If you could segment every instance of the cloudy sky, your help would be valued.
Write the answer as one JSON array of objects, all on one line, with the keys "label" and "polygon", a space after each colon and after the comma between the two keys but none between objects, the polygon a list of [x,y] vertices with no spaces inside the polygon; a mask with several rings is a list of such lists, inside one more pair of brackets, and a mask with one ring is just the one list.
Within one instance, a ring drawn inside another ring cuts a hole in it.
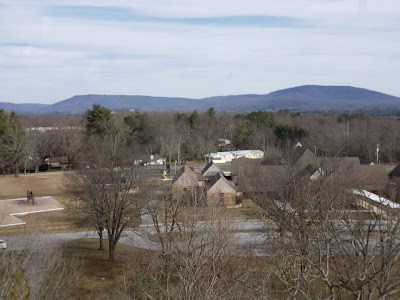
[{"label": "cloudy sky", "polygon": [[274,90],[305,84],[346,85],[362,87],[400,96],[400,2],[396,0],[125,0],[104,1],[100,0],[0,0],[0,101],[53,103],[78,94],[118,94],[189,97],[198,98],[220,95],[251,93],[265,94]]}]

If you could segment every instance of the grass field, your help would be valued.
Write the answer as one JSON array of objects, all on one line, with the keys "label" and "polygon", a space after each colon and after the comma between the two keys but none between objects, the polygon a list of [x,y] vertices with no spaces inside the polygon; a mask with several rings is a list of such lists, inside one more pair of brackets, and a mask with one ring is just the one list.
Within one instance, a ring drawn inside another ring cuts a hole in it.
[{"label": "grass field", "polygon": [[229,220],[242,220],[247,221],[245,220],[261,219],[264,212],[266,211],[252,200],[250,199],[243,199],[242,203],[242,207],[236,208],[232,208],[227,210],[228,216],[229,216]]},{"label": "grass field", "polygon": [[[7,176],[0,176],[0,201],[5,199],[26,198],[26,190],[32,190],[36,197],[43,196],[52,196],[62,205],[67,209],[60,211],[32,214],[18,217],[28,224],[9,227],[4,227],[0,228],[0,235],[22,234],[35,227],[40,228],[48,232],[67,232],[72,231],[87,230],[88,228],[76,225],[76,218],[73,212],[68,209],[68,202],[63,190],[63,177],[66,172],[48,172],[23,175],[22,173],[19,177]],[[250,200],[245,198],[242,207],[229,209],[223,208],[221,213],[225,214],[228,220],[242,220],[257,219],[261,218],[263,209]]]},{"label": "grass field", "polygon": [[10,175],[4,176],[0,176],[0,200],[7,199],[22,198],[26,197],[27,190],[32,190],[37,197],[42,196],[53,196],[58,200],[57,196],[63,196],[62,185],[63,177],[65,172],[49,172],[45,173],[35,173],[26,175],[22,174],[18,177],[15,177]]},{"label": "grass field", "polygon": [[148,262],[150,258],[154,253],[150,251],[127,246],[119,244],[117,248],[115,263],[108,262],[108,256],[107,243],[105,246],[106,250],[102,251],[98,250],[98,239],[86,239],[84,240],[79,240],[67,243],[64,247],[64,255],[67,257],[77,255],[82,263],[83,275],[79,288],[75,292],[72,299],[100,299],[108,299],[108,296],[115,295],[124,290],[124,282],[127,276],[132,276],[131,263],[134,262],[137,266],[143,264],[144,267]]},{"label": "grass field", "polygon": [[[65,195],[63,191],[63,177],[66,172],[45,172],[47,173],[22,174],[18,177],[10,176],[0,176],[0,201],[6,199],[26,198],[26,190],[33,190],[35,197],[46,196],[53,196],[59,203],[65,207],[67,203]],[[40,229],[47,232],[66,232],[71,231],[86,230],[87,228],[76,225],[76,217],[70,210],[69,212],[68,207],[62,211],[47,212],[31,214],[18,217],[28,224],[22,225],[0,228],[0,235],[22,234],[36,228]]]}]

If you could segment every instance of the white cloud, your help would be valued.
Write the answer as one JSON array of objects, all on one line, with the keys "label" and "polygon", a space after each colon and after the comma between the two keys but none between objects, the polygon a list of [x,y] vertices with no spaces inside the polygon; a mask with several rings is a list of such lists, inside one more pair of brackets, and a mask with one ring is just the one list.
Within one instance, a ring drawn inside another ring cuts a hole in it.
[{"label": "white cloud", "polygon": [[[58,101],[76,94],[95,93],[120,94],[138,94],[200,97],[224,94],[251,93],[266,93],[276,89],[303,84],[330,84],[351,85],[375,89],[400,96],[400,89],[394,79],[399,77],[400,63],[399,21],[394,17],[399,16],[399,5],[391,0],[374,1],[326,0],[298,0],[292,1],[248,0],[190,1],[186,0],[158,1],[113,1],[112,5],[130,8],[136,12],[147,16],[169,18],[256,15],[284,16],[307,19],[308,25],[299,27],[235,26],[228,25],[220,26],[187,23],[133,22],[90,20],[43,15],[43,5],[54,5],[54,1],[40,1],[2,0],[9,5],[0,7],[0,68],[7,71],[0,73],[0,101]],[[110,1],[74,0],[59,0],[58,5],[110,5]]]}]

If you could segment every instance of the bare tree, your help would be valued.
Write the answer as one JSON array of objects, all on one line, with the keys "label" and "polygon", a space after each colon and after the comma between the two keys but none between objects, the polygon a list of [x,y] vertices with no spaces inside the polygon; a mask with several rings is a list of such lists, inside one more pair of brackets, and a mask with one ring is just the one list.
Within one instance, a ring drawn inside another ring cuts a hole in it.
[{"label": "bare tree", "polygon": [[147,212],[151,215],[155,231],[155,235],[160,242],[161,252],[157,259],[153,259],[147,270],[145,279],[138,276],[134,279],[134,287],[149,299],[242,299],[248,295],[254,296],[253,286],[247,285],[248,273],[247,268],[241,259],[241,254],[230,247],[230,227],[219,207],[215,206],[204,207],[203,193],[194,190],[181,193],[177,192],[171,192],[168,188],[161,191],[151,193],[151,200],[146,208]]},{"label": "bare tree", "polygon": [[76,159],[78,155],[79,150],[83,149],[82,148],[82,142],[83,134],[81,130],[76,128],[61,128],[60,131],[60,137],[61,135],[60,144],[60,148],[62,155],[66,157],[68,162],[68,168],[70,169],[72,164]]},{"label": "bare tree", "polygon": [[128,169],[115,170],[105,169],[85,169],[72,173],[66,175],[65,188],[66,192],[72,199],[76,201],[77,207],[87,224],[95,227],[99,235],[100,244],[99,249],[103,248],[102,242],[103,230],[107,231],[109,255],[109,260],[114,261],[117,244],[122,234],[129,226],[133,225],[134,218],[137,217],[140,209],[140,201],[141,197],[139,189],[144,179],[140,169],[136,166]]},{"label": "bare tree", "polygon": [[79,284],[82,273],[80,263],[76,257],[71,257],[67,258],[63,257],[62,249],[53,249],[43,247],[42,243],[43,235],[39,236],[33,232],[25,236],[24,244],[20,245],[20,249],[12,251],[1,251],[0,256],[0,299],[70,299],[71,294]]},{"label": "bare tree", "polygon": [[113,262],[115,255],[115,251],[118,242],[124,230],[133,224],[134,217],[138,214],[140,207],[140,188],[145,179],[145,174],[139,167],[134,165],[133,159],[126,150],[123,144],[120,131],[113,127],[108,129],[103,135],[94,135],[87,137],[85,150],[83,157],[86,161],[87,166],[80,169],[75,172],[65,174],[65,184],[64,188],[66,192],[76,204],[78,211],[80,211],[84,221],[89,225],[94,226],[99,236],[99,249],[103,249],[102,239],[104,228],[107,232],[109,253],[109,260]]},{"label": "bare tree", "polygon": [[[350,192],[358,185],[348,175],[355,172],[346,165],[340,164],[338,160],[320,158],[318,169],[320,176],[311,181],[308,173],[289,162],[281,166],[282,185],[281,189],[282,193],[271,193],[268,185],[265,184],[265,170],[256,177],[252,187],[258,191],[252,195],[266,210],[266,217],[270,225],[266,235],[266,244],[270,250],[275,273],[278,279],[277,291],[289,299],[336,299],[351,295],[358,299],[394,299],[399,291],[400,279],[397,260],[400,254],[400,247],[398,243],[399,226],[398,211],[389,207],[383,209],[381,214],[371,213],[360,206],[358,198]],[[282,189],[286,185],[286,190]]]}]

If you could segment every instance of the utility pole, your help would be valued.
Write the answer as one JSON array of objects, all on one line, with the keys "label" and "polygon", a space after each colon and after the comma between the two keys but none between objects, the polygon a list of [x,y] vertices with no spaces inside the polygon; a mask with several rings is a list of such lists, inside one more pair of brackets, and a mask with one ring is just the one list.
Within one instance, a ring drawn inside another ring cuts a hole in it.
[{"label": "utility pole", "polygon": [[381,145],[377,144],[376,153],[377,164],[379,164],[379,152],[380,146]]}]

